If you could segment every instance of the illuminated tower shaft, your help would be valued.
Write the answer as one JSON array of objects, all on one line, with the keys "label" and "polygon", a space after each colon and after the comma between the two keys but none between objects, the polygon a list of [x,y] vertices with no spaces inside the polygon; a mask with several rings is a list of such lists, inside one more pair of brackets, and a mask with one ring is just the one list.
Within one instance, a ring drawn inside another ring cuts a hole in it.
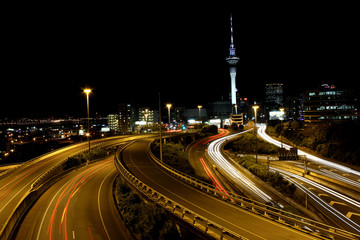
[{"label": "illuminated tower shaft", "polygon": [[238,104],[236,102],[236,68],[235,66],[231,66],[230,69],[231,85],[231,103],[234,105]]},{"label": "illuminated tower shaft", "polygon": [[233,32],[232,19],[232,15],[230,15],[230,23],[231,37],[231,41],[229,51],[229,57],[225,59],[228,62],[230,71],[231,83],[231,100],[233,107],[233,113],[237,114],[236,109],[236,104],[237,106],[236,97],[236,64],[238,63],[239,59],[236,55],[233,40]]}]

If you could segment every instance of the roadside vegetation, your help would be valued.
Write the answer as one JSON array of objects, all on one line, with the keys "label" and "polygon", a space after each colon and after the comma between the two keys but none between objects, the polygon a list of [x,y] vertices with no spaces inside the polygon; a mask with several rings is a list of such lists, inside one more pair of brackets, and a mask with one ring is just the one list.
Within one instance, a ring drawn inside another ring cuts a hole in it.
[{"label": "roadside vegetation", "polygon": [[[279,148],[276,146],[256,137],[253,133],[244,133],[239,136],[236,140],[229,143],[224,148],[235,153],[235,155],[241,154],[246,155],[242,156],[234,157],[235,161],[242,166],[247,169],[253,174],[277,190],[284,195],[295,200],[297,203],[304,204],[303,196],[294,184],[283,178],[283,176],[276,172],[269,171],[267,166],[260,162],[261,161],[256,162],[256,158],[252,156],[246,156],[248,154],[254,154],[256,149],[259,154],[277,154]],[[291,212],[295,214],[299,214],[296,208],[290,205],[286,205],[284,210]]]},{"label": "roadside vegetation", "polygon": [[237,157],[236,160],[239,164],[246,168],[255,175],[265,182],[271,185],[271,186],[287,196],[292,198],[297,188],[294,184],[290,182],[283,178],[283,176],[276,172],[272,172],[268,170],[267,166],[266,166],[260,162],[256,163],[256,159],[254,157],[250,156],[246,156],[242,157]]},{"label": "roadside vegetation", "polygon": [[90,162],[97,159],[106,157],[114,154],[114,150],[110,149],[96,148],[92,149],[91,149],[90,153],[87,151],[74,155],[68,158],[68,161],[67,161],[64,169],[68,169],[82,164],[87,162],[89,160]]},{"label": "roadside vegetation", "polygon": [[[194,176],[194,170],[190,164],[185,152],[185,148],[182,144],[178,143],[170,143],[172,142],[163,144],[163,159],[164,163],[184,173],[189,175]],[[152,149],[155,156],[159,159],[160,159],[160,144],[157,142],[153,144],[153,149]]]},{"label": "roadside vegetation", "polygon": [[254,134],[250,133],[243,133],[233,141],[227,144],[225,147],[226,150],[231,150],[232,152],[254,154],[256,151],[256,147],[259,154],[277,154],[279,148],[278,147],[274,145],[264,141],[261,139],[257,138]]},{"label": "roadside vegetation", "polygon": [[201,125],[201,129],[196,135],[196,140],[200,140],[199,139],[212,136],[218,133],[218,127],[214,125]]},{"label": "roadside vegetation", "polygon": [[118,176],[115,185],[115,199],[120,212],[127,228],[130,229],[137,239],[145,239],[150,240],[161,239],[181,239],[180,235],[177,229],[175,222],[170,219],[168,212],[154,203],[143,200],[140,195],[133,190]]},{"label": "roadside vegetation", "polygon": [[270,136],[279,137],[281,133],[283,137],[289,140],[294,144],[298,146],[310,149],[326,157],[332,158],[339,161],[356,165],[360,165],[360,138],[357,136],[360,131],[360,121],[350,121],[348,122],[309,126],[302,128],[297,125],[287,123],[283,124],[282,130],[279,122],[272,122],[271,121],[266,131]]}]

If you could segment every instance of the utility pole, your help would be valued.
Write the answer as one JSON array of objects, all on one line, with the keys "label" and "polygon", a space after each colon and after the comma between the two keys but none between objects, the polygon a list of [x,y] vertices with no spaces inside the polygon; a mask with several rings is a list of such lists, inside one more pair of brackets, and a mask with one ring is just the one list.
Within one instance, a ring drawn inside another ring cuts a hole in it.
[{"label": "utility pole", "polygon": [[162,152],[162,132],[161,117],[161,103],[160,92],[158,93],[159,95],[159,124],[160,130],[159,128],[160,140],[160,161],[163,161]]}]

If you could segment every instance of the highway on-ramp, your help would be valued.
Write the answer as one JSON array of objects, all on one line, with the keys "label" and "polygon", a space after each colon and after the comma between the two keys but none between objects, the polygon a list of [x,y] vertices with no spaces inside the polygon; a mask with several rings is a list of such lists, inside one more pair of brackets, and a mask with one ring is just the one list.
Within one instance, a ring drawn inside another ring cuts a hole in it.
[{"label": "highway on-ramp", "polygon": [[233,205],[198,190],[170,175],[159,167],[151,158],[148,153],[149,147],[152,139],[142,139],[126,147],[121,153],[121,157],[129,171],[146,184],[155,190],[191,210],[224,227],[249,239],[315,239],[315,237],[276,222],[239,208]]}]

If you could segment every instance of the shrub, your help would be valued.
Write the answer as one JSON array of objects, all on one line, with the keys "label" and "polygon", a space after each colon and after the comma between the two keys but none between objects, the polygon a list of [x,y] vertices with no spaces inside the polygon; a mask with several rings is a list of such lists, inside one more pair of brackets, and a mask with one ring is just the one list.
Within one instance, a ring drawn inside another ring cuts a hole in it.
[{"label": "shrub", "polygon": [[[194,175],[194,170],[190,164],[188,160],[182,144],[166,143],[167,144],[163,144],[163,159],[164,163],[182,172],[190,175]],[[160,155],[159,143],[155,143],[153,147],[153,152],[159,159]]]},{"label": "shrub", "polygon": [[141,239],[181,239],[176,227],[175,223],[168,218],[168,213],[163,209],[155,204],[151,202],[146,203],[142,199],[137,193],[130,188],[118,177],[116,180],[115,190],[116,188],[115,196],[118,207],[121,212],[126,226],[131,229],[133,233],[141,235]]},{"label": "shrub", "polygon": [[257,138],[256,136],[251,133],[244,133],[239,136],[236,140],[228,144],[228,145],[225,147],[230,149],[234,152],[247,153],[253,153],[256,151],[256,147],[259,154],[273,154],[277,153],[278,149],[278,147],[269,143],[266,142],[261,139]]},{"label": "shrub", "polygon": [[239,163],[240,164],[246,168],[255,175],[265,182],[269,183],[271,185],[282,193],[291,197],[293,196],[296,190],[296,186],[283,178],[283,176],[276,172],[272,172],[268,171],[266,166],[261,163],[256,163],[256,159],[254,157],[250,156],[244,156],[246,157],[241,157],[237,158],[237,159]]}]

